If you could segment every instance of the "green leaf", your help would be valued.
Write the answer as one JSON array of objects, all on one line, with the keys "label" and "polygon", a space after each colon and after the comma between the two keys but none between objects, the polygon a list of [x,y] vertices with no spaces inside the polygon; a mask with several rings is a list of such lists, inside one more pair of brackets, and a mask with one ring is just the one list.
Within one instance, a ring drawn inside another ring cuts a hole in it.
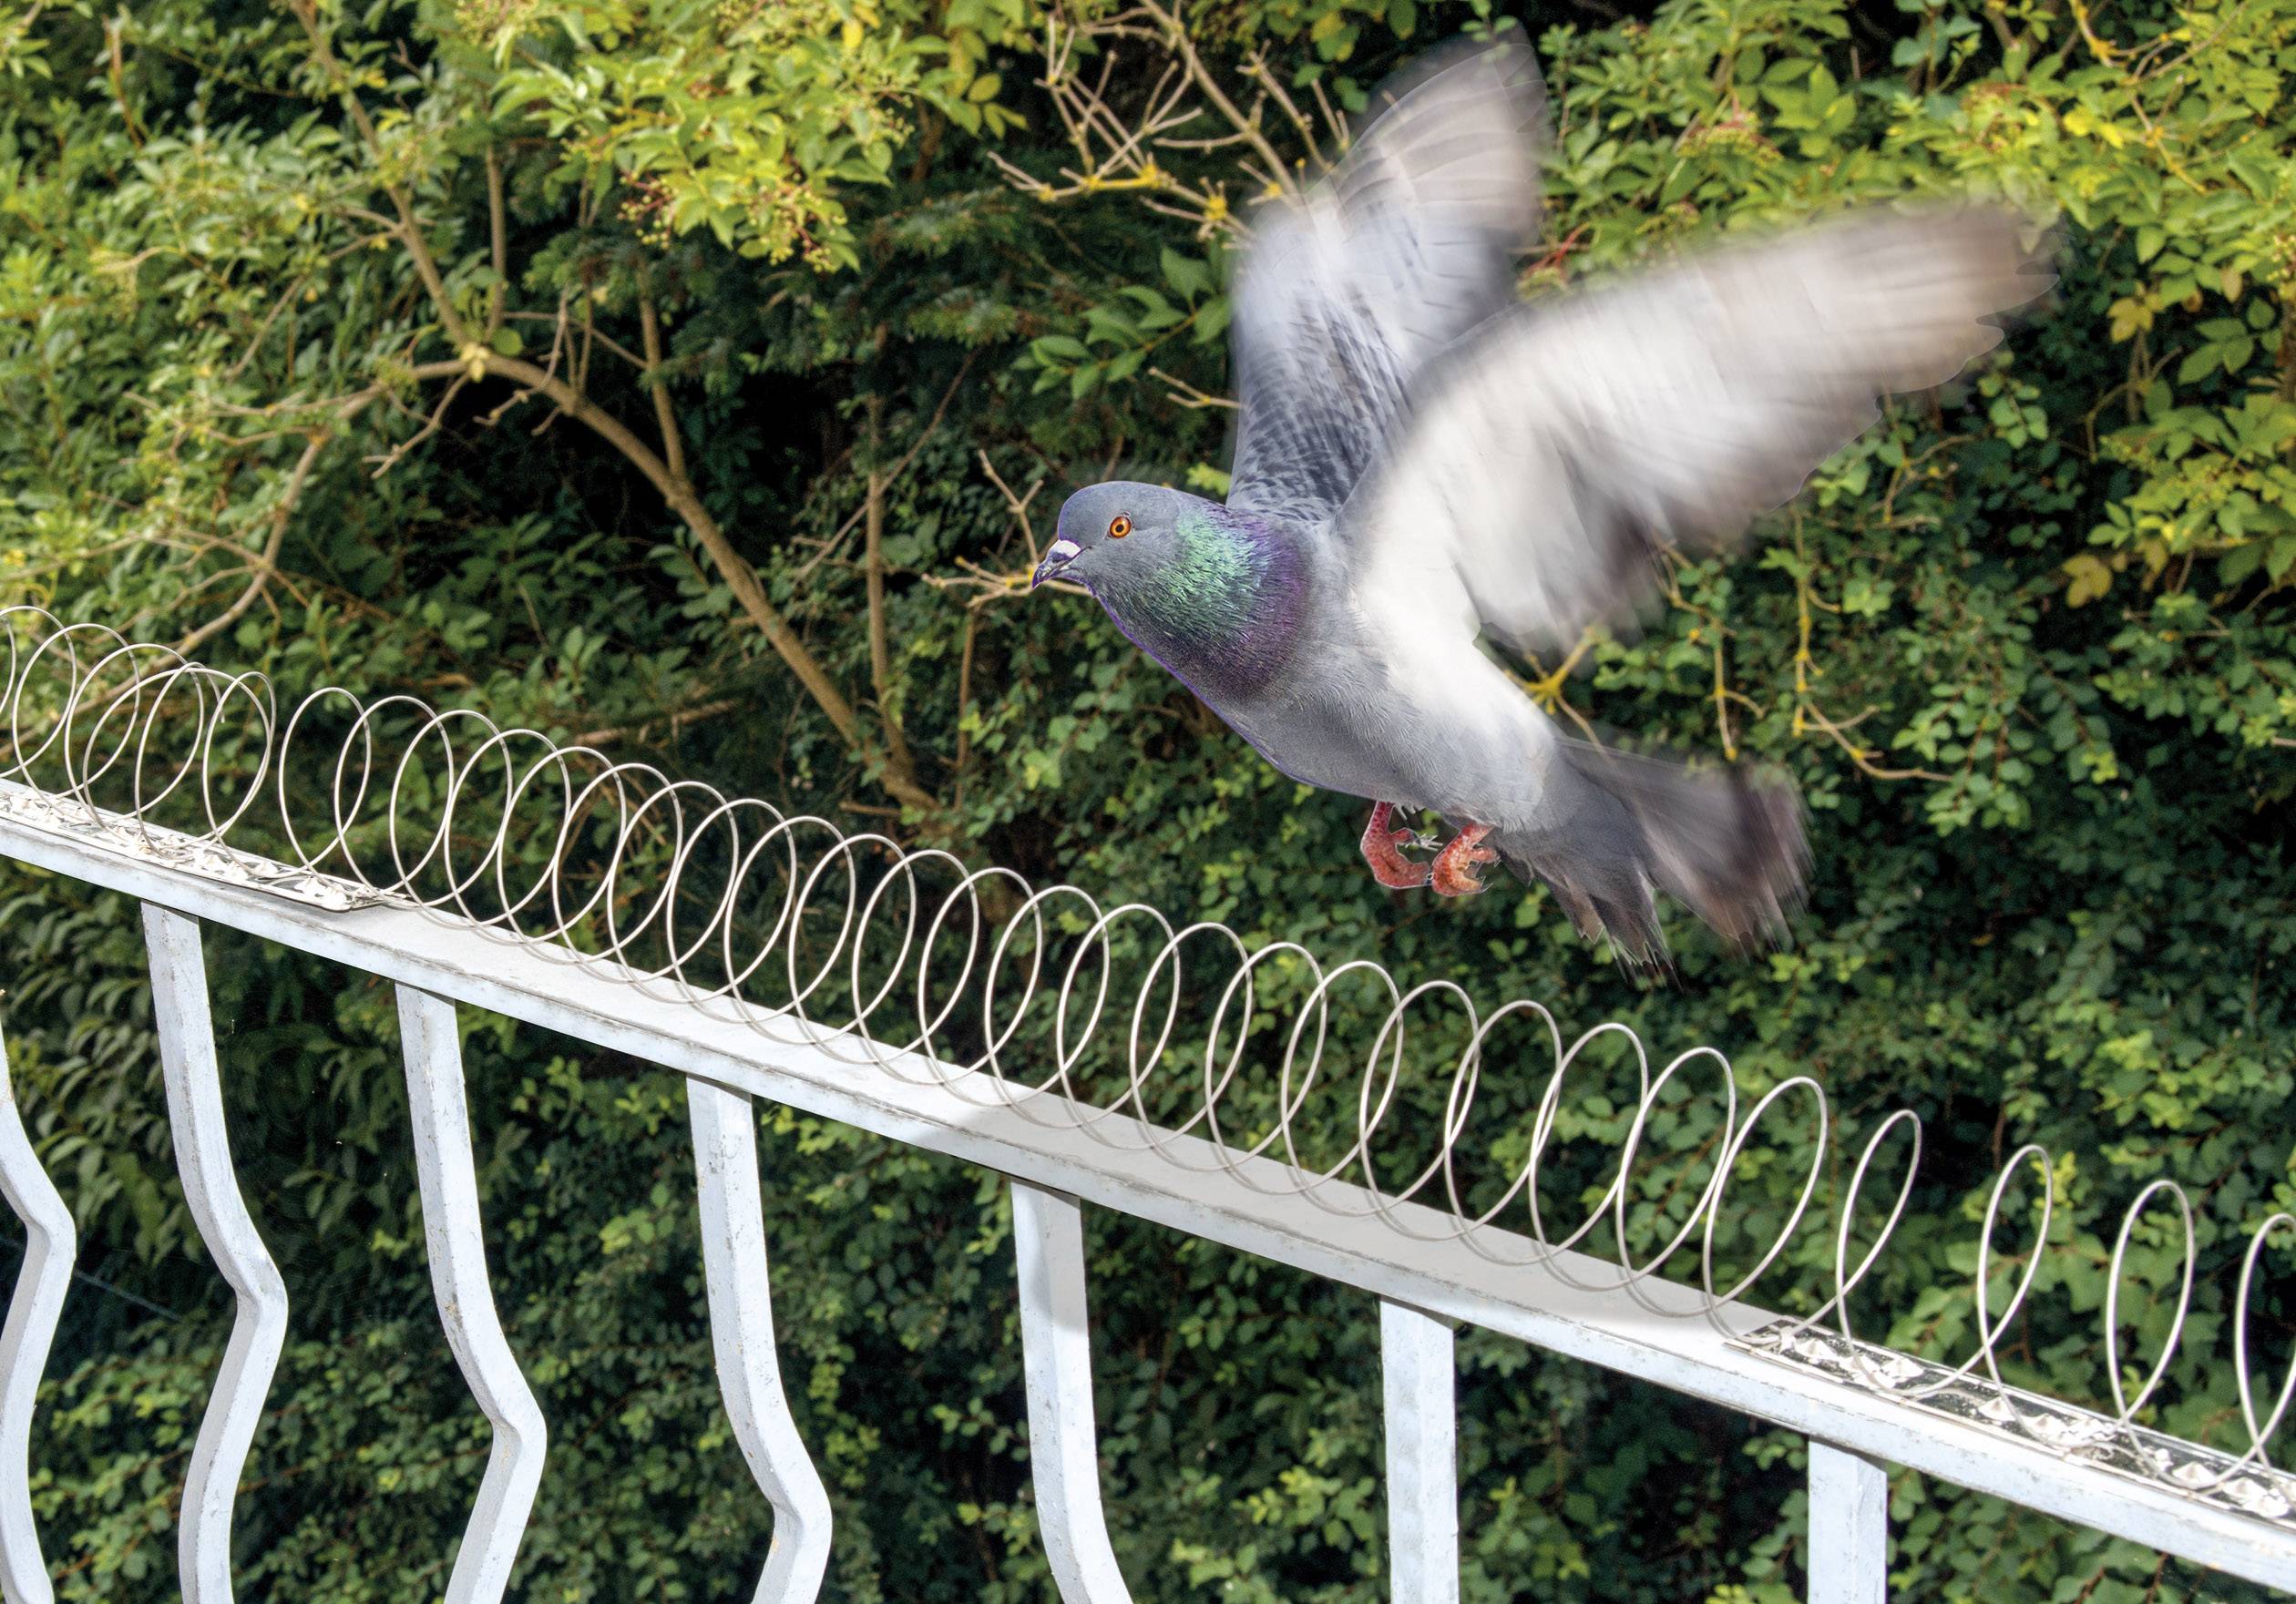
[{"label": "green leaf", "polygon": [[2285,534],[2270,541],[2265,563],[2267,571],[2273,581],[2278,582],[2285,578],[2292,567],[2296,567],[2296,534]]},{"label": "green leaf", "polygon": [[1167,245],[1161,250],[1160,265],[1166,284],[1191,304],[1213,289],[1213,276],[1210,267],[1201,261],[1183,255]]},{"label": "green leaf", "polygon": [[2218,569],[2219,583],[2229,586],[2239,584],[2255,573],[2261,567],[2266,552],[2266,544],[2261,541],[2251,541],[2234,547],[2219,559]]},{"label": "green leaf", "polygon": [[2065,593],[2068,606],[2077,608],[2103,597],[2111,587],[2113,577],[2111,568],[2100,559],[2088,554],[2080,554],[2065,561],[2061,567],[2071,581]]}]

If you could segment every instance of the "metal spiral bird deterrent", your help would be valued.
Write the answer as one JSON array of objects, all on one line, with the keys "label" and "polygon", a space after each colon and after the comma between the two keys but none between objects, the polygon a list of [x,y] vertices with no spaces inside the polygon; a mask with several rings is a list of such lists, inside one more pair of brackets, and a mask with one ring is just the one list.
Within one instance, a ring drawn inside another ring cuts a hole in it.
[{"label": "metal spiral bird deterrent", "polygon": [[[1741,1301],[1805,1233],[1834,1137],[1825,1090],[1809,1075],[1781,1080],[1746,1107],[1729,1062],[1711,1047],[1686,1051],[1654,1074],[1645,1044],[1616,1022],[1567,1041],[1553,1014],[1527,998],[1485,1013],[1460,986],[1440,979],[1409,988],[1368,959],[1326,966],[1297,942],[1251,945],[1228,925],[1173,923],[1141,903],[1108,908],[1076,886],[1031,887],[1018,875],[778,809],[461,710],[322,688],[282,717],[265,675],[224,673],[102,628],[19,607],[0,613],[7,656],[0,814],[181,870],[344,912],[384,901],[475,925],[598,975],[896,1076],[918,1078],[1182,1164],[1181,1136],[1245,1185],[1279,1173],[1288,1190],[1340,1212],[1374,1211],[1398,1233],[1465,1241],[1506,1272],[1538,1272],[1628,1294],[1662,1272],[1696,1285],[1706,1315]],[[2004,1343],[2034,1291],[2056,1201],[2051,1155],[2035,1144],[2013,1153],[1989,1193],[1970,1296],[1975,1346],[1957,1365],[1920,1360],[1857,1338],[1850,1306],[1912,1200],[1922,1132],[1913,1113],[1896,1111],[1865,1139],[1836,1216],[1830,1293],[1810,1313],[1762,1323],[1737,1339],[1755,1352],[2296,1527],[2296,1482],[2268,1454],[2296,1394],[2296,1364],[2260,1400],[2250,1347],[2267,1252],[2296,1218],[2275,1212],[2250,1235],[2229,1316],[2244,1449],[2223,1452],[2140,1426],[2184,1343],[2199,1251],[2190,1199],[2170,1180],[2147,1185],[2122,1220],[2106,1282],[2102,1347],[2111,1412],[2083,1409],[2006,1384]],[[1567,1232],[1551,1227],[1541,1194],[1604,1052],[1632,1068],[1632,1111],[1597,1203]],[[1782,1225],[1725,1286],[1717,1246],[1738,1236],[1725,1203],[1757,1135],[1799,1107],[1812,1127],[1806,1170]],[[2173,1208],[2179,1242],[2172,1316],[2158,1355],[2133,1390],[2125,1379],[2121,1305],[2132,1244],[2147,1215]],[[1637,1166],[1658,1122],[1677,1119],[1703,1095],[1719,1107],[1705,1149],[1718,1155],[1678,1221],[1638,1202]],[[1554,1067],[1534,1105],[1492,1090],[1493,1035],[1512,1020],[1543,1041]],[[2039,1220],[2003,1304],[1994,1236],[2021,1175]],[[1344,1068],[1326,1061],[1353,990],[1372,994],[1369,1040],[1350,1099]],[[1903,1149],[1901,1180],[1853,1266],[1852,1239],[1876,1170],[1894,1142]],[[1317,1088],[1353,1108],[1353,1140],[1312,1158],[1331,1120],[1302,1117]],[[1184,964],[1215,970],[1194,1017],[1203,1055],[1181,1051]],[[1083,1083],[1119,1033],[1123,1068],[1097,1098]],[[1033,1057],[1049,1035],[1050,1072],[1030,1082],[1010,1071],[1025,1037]],[[1455,1044],[1422,1077],[1407,1065],[1407,1039]],[[1513,1107],[1471,1140],[1479,1101]],[[1247,1074],[1252,1050],[1277,1045],[1271,1075]],[[1611,1258],[1584,1252],[1607,1224]]]}]

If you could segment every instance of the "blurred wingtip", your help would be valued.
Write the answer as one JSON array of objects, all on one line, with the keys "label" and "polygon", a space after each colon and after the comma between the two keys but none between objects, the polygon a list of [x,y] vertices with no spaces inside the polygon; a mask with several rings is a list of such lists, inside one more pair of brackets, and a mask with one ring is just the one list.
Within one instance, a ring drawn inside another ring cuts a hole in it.
[{"label": "blurred wingtip", "polygon": [[1409,175],[1413,183],[1435,174],[1441,204],[1462,205],[1489,215],[1525,247],[1536,237],[1539,220],[1539,170],[1553,142],[1547,93],[1534,48],[1521,29],[1509,29],[1492,36],[1459,37],[1436,46],[1382,81],[1349,141],[1342,194],[1358,184],[1376,189],[1389,180],[1378,175],[1382,167]]},{"label": "blurred wingtip", "polygon": [[1373,93],[1363,132],[1392,107],[1441,79],[1488,74],[1493,85],[1516,103],[1520,127],[1544,136],[1549,127],[1548,96],[1537,55],[1527,34],[1520,26],[1503,26],[1488,35],[1462,35],[1433,46],[1387,77]]}]

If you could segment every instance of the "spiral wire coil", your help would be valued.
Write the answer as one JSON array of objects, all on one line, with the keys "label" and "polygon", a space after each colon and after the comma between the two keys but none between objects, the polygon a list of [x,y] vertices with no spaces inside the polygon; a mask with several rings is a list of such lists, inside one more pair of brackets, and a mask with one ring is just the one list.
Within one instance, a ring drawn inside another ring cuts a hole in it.
[{"label": "spiral wire coil", "polygon": [[[1107,906],[1075,885],[1034,888],[1018,874],[774,808],[464,710],[323,686],[283,719],[266,675],[225,673],[102,627],[20,606],[0,611],[7,660],[3,812],[26,824],[92,835],[137,856],[345,909],[381,901],[467,925],[610,981],[862,1065],[1271,1192],[1286,1192],[1421,1241],[1461,1241],[1496,1265],[1636,1297],[1669,1270],[1707,1318],[1744,1299],[1802,1233],[1829,1167],[1834,1120],[1819,1081],[1798,1074],[1748,1102],[1725,1056],[1696,1047],[1658,1068],[1632,1028],[1608,1022],[1571,1039],[1544,1005],[1521,998],[1487,1013],[1449,979],[1405,986],[1368,958],[1329,965],[1290,940],[1253,946],[1231,926],[1205,920],[1179,927],[1146,904]],[[2037,1143],[2014,1152],[1990,1190],[1973,1279],[1973,1349],[1956,1365],[1919,1362],[1856,1337],[1850,1305],[1909,1208],[1922,1149],[1919,1118],[1900,1108],[1864,1140],[1837,1214],[1830,1295],[1814,1310],[1743,1335],[1746,1344],[1910,1402],[1963,1414],[2267,1517],[2296,1524],[2296,1480],[2273,1468],[2269,1453],[2296,1393],[2296,1357],[2265,1406],[2253,1387],[2250,1332],[2267,1248],[2296,1218],[2276,1211],[2249,1235],[2229,1322],[2245,1450],[2207,1449],[2139,1426],[2184,1343],[2199,1253],[2191,1199],[2175,1180],[2155,1180],[2129,1205],[2115,1243],[2103,1313],[2109,1414],[2067,1409],[2004,1382],[2001,1350],[2034,1290],[2056,1201],[2052,1156]],[[1549,1224],[1540,1185],[1567,1121],[1566,1087],[1584,1093],[1604,1052],[1632,1065],[1633,1110],[1600,1200],[1567,1231]],[[1784,1223],[1727,1286],[1716,1268],[1729,1187],[1756,1136],[1800,1109],[1810,1155]],[[1463,1172],[1505,1132],[1470,1139],[1493,1034],[1509,1026],[1543,1043],[1553,1065],[1512,1164],[1480,1183]],[[1638,1161],[1654,1120],[1703,1095],[1718,1108],[1712,1169],[1672,1230],[1634,1211]],[[2121,1306],[2131,1242],[2150,1213],[2174,1218],[2182,1252],[2172,1320],[2158,1357],[2133,1389],[2124,1381]],[[1994,1309],[1995,1238],[2020,1176],[2038,1221],[2005,1303]],[[1199,1077],[1179,1071],[1184,970],[1212,969]],[[1347,999],[1368,991],[1378,1027],[1359,1066],[1326,1062]],[[1353,1112],[1354,1140],[1318,1162],[1303,1113],[1317,1089]],[[1902,1175],[1861,1252],[1853,1231],[1893,1144]],[[1092,1052],[1122,1036],[1124,1072],[1097,1098],[1085,1083]],[[1444,1088],[1432,1127],[1408,1113],[1407,1078]],[[1272,1105],[1248,1049],[1280,1039]],[[1407,1040],[1458,1043],[1430,1068],[1413,1065]],[[1024,1035],[1049,1071],[1031,1080],[1010,1070]],[[1637,1262],[1636,1222],[1665,1242]],[[1607,1221],[1613,1255],[1584,1252]]]}]

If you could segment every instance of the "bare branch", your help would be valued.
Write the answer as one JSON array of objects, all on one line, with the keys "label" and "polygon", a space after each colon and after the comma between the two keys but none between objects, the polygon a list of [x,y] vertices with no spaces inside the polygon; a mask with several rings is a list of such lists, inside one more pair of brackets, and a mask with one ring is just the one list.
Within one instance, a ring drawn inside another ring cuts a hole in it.
[{"label": "bare branch", "polygon": [[[550,400],[562,413],[598,434],[637,467],[692,533],[745,613],[851,749],[866,756],[872,749],[856,710],[768,598],[759,578],[688,483],[621,422],[580,395],[567,382],[522,359],[489,355],[483,360],[486,375],[507,378]],[[904,804],[928,813],[938,812],[938,802],[917,782],[907,765],[889,757],[884,763],[879,783]]]},{"label": "bare branch", "polygon": [[[991,152],[991,158],[1016,189],[1048,203],[1111,191],[1139,190],[1149,209],[1196,223],[1200,236],[1242,230],[1222,180],[1190,181],[1162,165],[1158,152],[1208,152],[1241,146],[1252,154],[1240,169],[1256,189],[1271,194],[1297,194],[1295,169],[1270,142],[1262,128],[1261,109],[1273,99],[1317,162],[1323,161],[1309,118],[1256,56],[1242,71],[1259,91],[1249,110],[1243,109],[1196,51],[1178,10],[1147,2],[1114,16],[1079,22],[1063,16],[1057,5],[1047,14],[1042,85],[1078,160],[1061,170],[1059,183],[1039,178]],[[1122,46],[1151,43],[1168,58],[1147,89],[1143,110],[1132,117],[1118,114],[1109,97],[1129,74],[1121,72]],[[1097,74],[1088,77],[1079,66],[1086,46],[1101,56]],[[1224,126],[1225,132],[1204,132],[1197,125]]]},{"label": "bare branch", "polygon": [[[911,767],[911,760],[892,703],[889,646],[885,607],[884,561],[882,547],[887,477],[883,468],[873,464],[869,471],[866,501],[865,575],[872,683],[879,712],[894,758],[905,768]],[[873,458],[882,448],[882,397],[872,394],[867,401],[870,453]]]},{"label": "bare branch", "polygon": [[1176,11],[1166,11],[1150,0],[1143,0],[1140,8],[1156,18],[1165,29],[1168,46],[1177,54],[1196,84],[1225,119],[1246,138],[1287,195],[1297,198],[1297,189],[1284,160],[1260,131],[1256,120],[1248,118],[1238,109],[1201,59]]},{"label": "bare branch", "polygon": [[487,332],[489,336],[500,328],[507,307],[508,270],[507,263],[507,216],[502,169],[497,149],[490,142],[486,152],[491,261],[496,281],[492,287],[488,301]]},{"label": "bare branch", "polygon": [[[927,582],[941,589],[976,592],[967,606],[975,610],[987,604],[1027,595],[1034,587],[1034,568],[1040,556],[1029,507],[1045,482],[1041,475],[1031,484],[1026,495],[1016,495],[982,450],[978,455],[983,471],[998,489],[1028,547],[1028,566],[1012,572],[998,573],[961,557],[956,560],[961,575],[927,575]],[[1049,580],[1050,588],[1067,594],[1090,595],[1084,587],[1068,581]]]},{"label": "bare branch", "polygon": [[672,741],[688,725],[755,705],[751,697],[728,697],[651,715],[635,723],[579,732],[571,737],[571,745],[598,748],[621,741],[644,741],[651,737],[656,729],[666,727],[667,734]]},{"label": "bare branch", "polygon": [[1329,131],[1328,136],[1334,150],[1343,157],[1350,146],[1350,132],[1347,122],[1333,107],[1326,95],[1322,81],[1320,77],[1310,80],[1310,86]]},{"label": "bare branch", "polygon": [[[339,399],[334,404],[334,417],[313,431],[305,448],[294,465],[272,515],[272,526],[261,554],[252,560],[252,576],[241,594],[220,615],[188,633],[176,645],[177,653],[189,658],[210,640],[232,628],[263,595],[274,574],[288,525],[320,454],[336,434],[384,391],[378,387]],[[436,370],[456,371],[459,363],[433,364],[431,371],[417,369],[416,378],[441,376]]]},{"label": "bare branch", "polygon": [[[588,336],[598,344],[642,372],[648,366],[645,358],[606,335],[593,332]],[[513,312],[506,314],[506,321],[522,321],[548,322],[559,326],[562,332],[567,322],[564,302],[557,313]]]},{"label": "bare branch", "polygon": [[1263,49],[1256,47],[1245,58],[1239,69],[1245,76],[1256,81],[1285,114],[1319,169],[1328,170],[1330,164],[1322,157],[1314,129],[1293,100],[1281,86],[1268,65]]},{"label": "bare branch", "polygon": [[378,169],[378,180],[397,213],[395,225],[384,220],[400,239],[440,316],[444,328],[458,350],[470,342],[415,213],[410,194],[401,187],[379,177],[385,165],[385,154],[377,130],[343,68],[319,20],[315,0],[290,0],[290,6],[309,38],[314,58],[333,82]]},{"label": "bare branch", "polygon": [[1029,508],[1045,482],[1041,475],[1032,483],[1025,496],[1017,496],[993,465],[984,449],[977,453],[983,471],[999,490],[1026,542],[1031,568],[1040,559],[1040,550],[1034,536]]},{"label": "bare branch", "polygon": [[683,450],[662,368],[662,347],[658,314],[651,292],[641,291],[638,299],[646,369],[642,382],[651,393],[660,434],[671,471],[682,482],[687,477]]},{"label": "bare branch", "polygon": [[[390,199],[398,220],[383,220],[405,248],[458,359],[433,376],[466,370],[471,380],[502,377],[549,400],[559,413],[592,430],[643,474],[694,536],[750,619],[853,751],[866,758],[876,754],[856,710],[768,597],[761,581],[702,501],[685,475],[682,449],[660,385],[654,384],[658,418],[664,422],[662,454],[657,454],[617,418],[593,404],[585,393],[593,319],[589,297],[584,296],[585,340],[570,382],[523,358],[499,355],[472,335],[457,311],[415,216],[408,191],[382,176],[388,167],[381,138],[328,40],[313,0],[288,0],[311,45],[313,58],[332,81],[378,169],[377,181]],[[905,751],[884,755],[877,782],[904,805],[932,815],[939,812],[938,802],[916,781]],[[647,366],[651,374],[659,366],[658,332],[649,309],[641,312],[650,335]]]},{"label": "bare branch", "polygon": [[1887,781],[1919,780],[1934,783],[1949,783],[1950,776],[1923,769],[1887,769],[1877,766],[1871,760],[1878,753],[1857,743],[1847,734],[1850,729],[1867,716],[1863,714],[1845,724],[1838,724],[1821,712],[1814,703],[1805,700],[1801,710],[1809,724],[1819,730],[1843,750],[1857,769],[1871,778]]},{"label": "bare branch", "polygon": [[[936,407],[932,416],[904,455],[886,475],[886,486],[897,483],[910,467],[919,452],[938,428],[955,394],[969,370],[974,355],[969,353]],[[823,563],[833,559],[849,535],[867,514],[868,503],[865,497],[864,504],[854,511],[827,540],[822,543],[821,549],[796,570],[797,577],[804,577]]]},{"label": "bare branch", "polygon": [[376,464],[371,477],[381,479],[407,455],[439,431],[443,424],[443,419],[456,396],[468,383],[467,372],[458,373],[444,392],[421,429],[381,456],[372,459]]}]

